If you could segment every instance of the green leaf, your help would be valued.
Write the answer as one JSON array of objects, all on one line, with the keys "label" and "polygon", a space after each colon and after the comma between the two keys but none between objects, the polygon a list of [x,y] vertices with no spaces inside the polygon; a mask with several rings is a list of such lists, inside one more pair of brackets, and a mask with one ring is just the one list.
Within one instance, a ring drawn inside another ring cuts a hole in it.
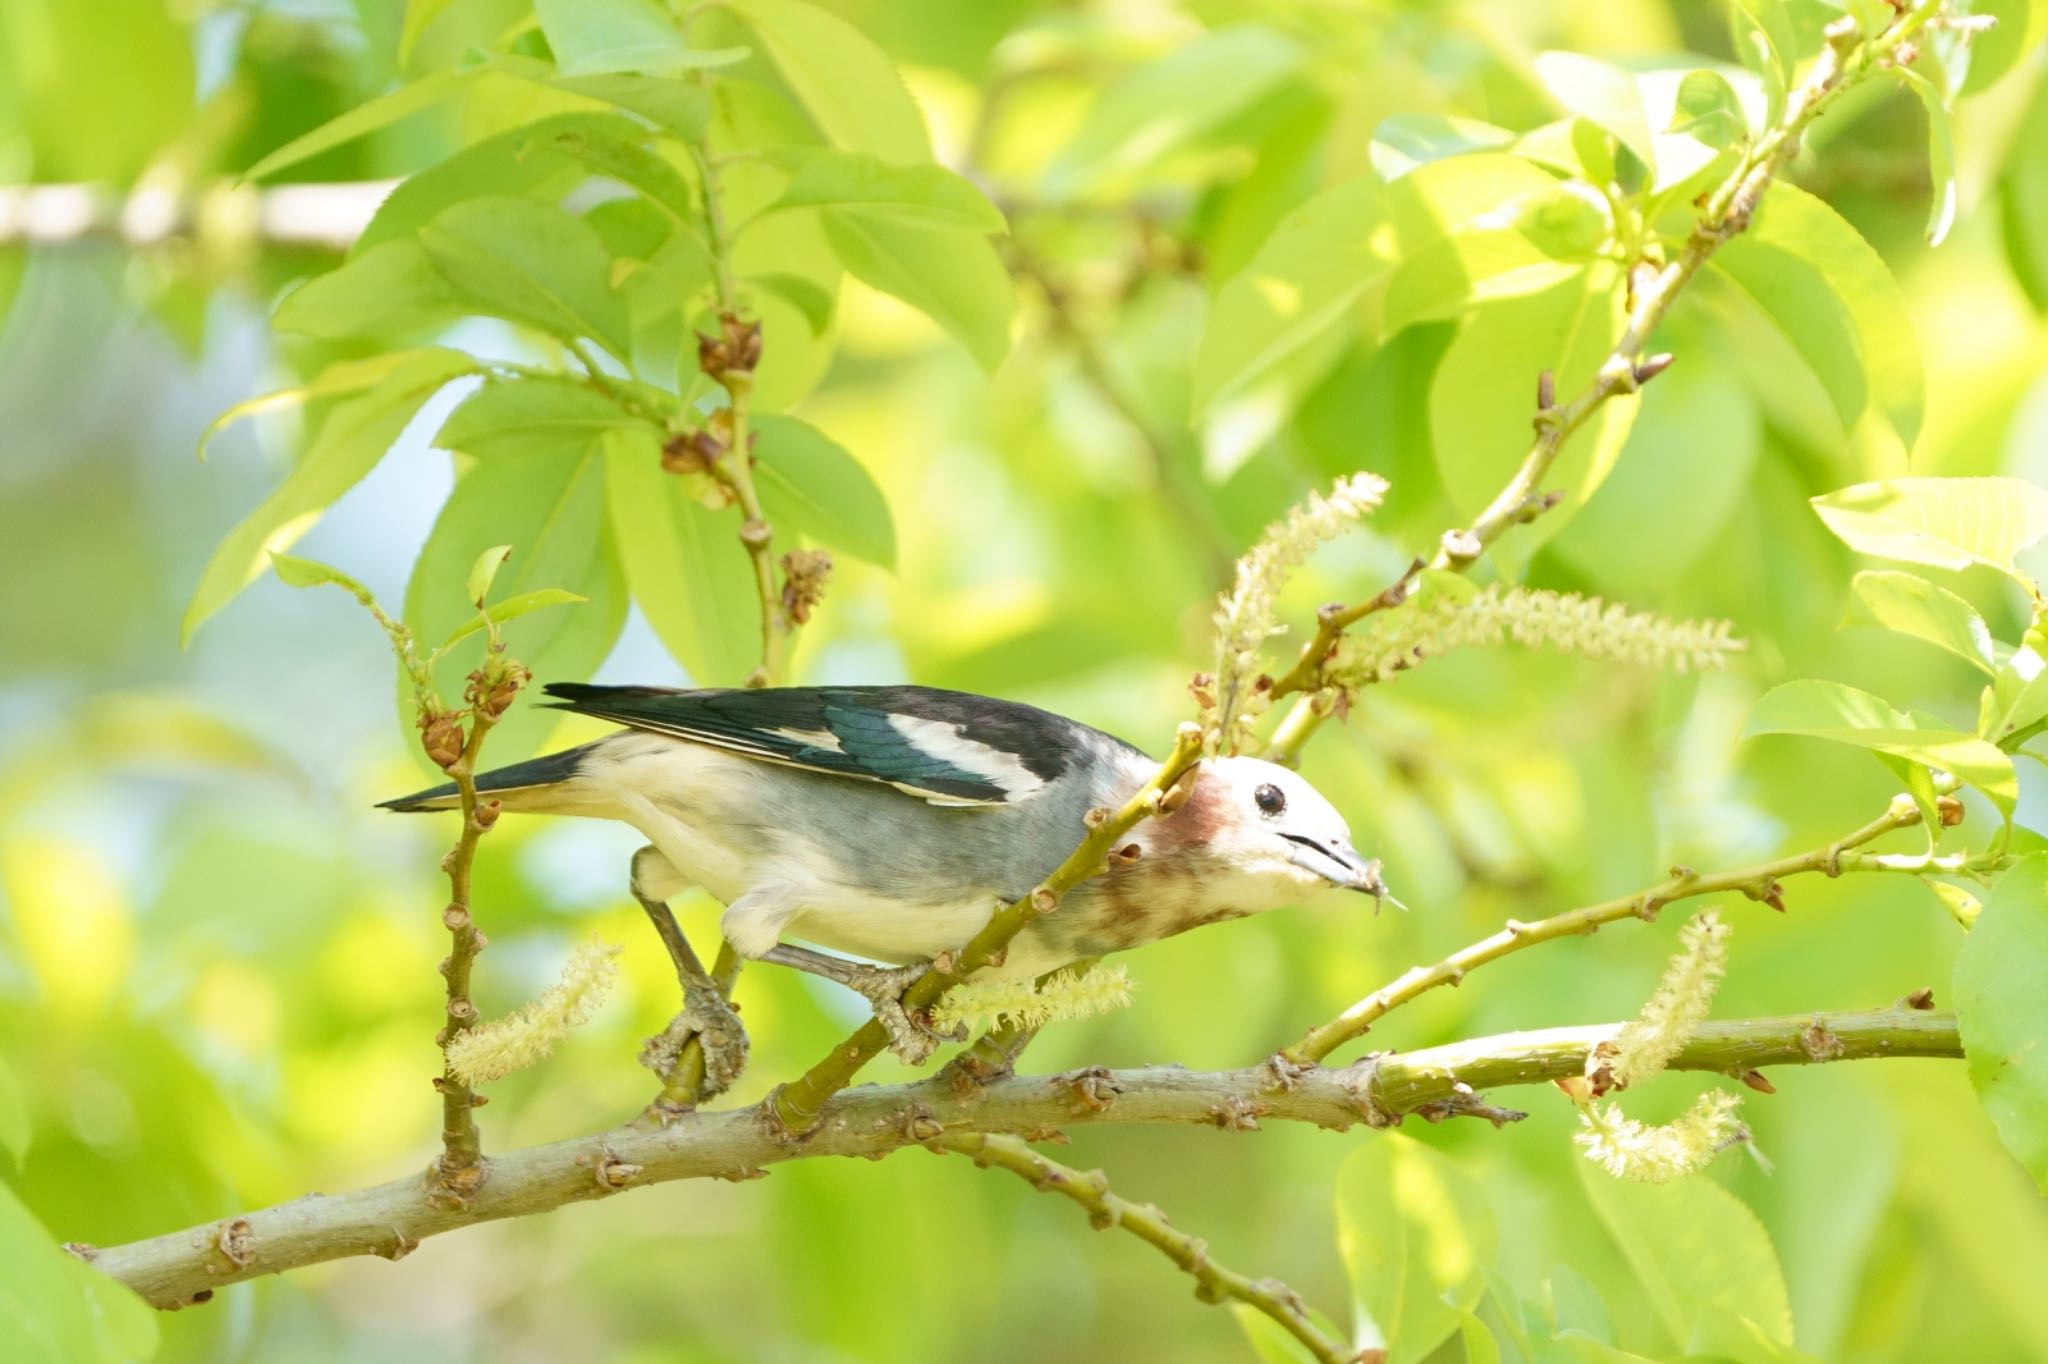
[{"label": "green leaf", "polygon": [[2014,560],[2018,554],[2048,535],[2048,492],[2024,480],[2009,478],[1946,478],[1912,477],[1859,484],[1810,500],[1828,529],[1859,553],[1954,570],[1982,563],[2026,583]]},{"label": "green leaf", "polygon": [[452,632],[438,648],[446,650],[470,635],[485,628],[486,621],[499,625],[538,610],[554,606],[586,603],[588,598],[560,588],[543,588],[508,596],[492,604]]},{"label": "green leaf", "polygon": [[1921,726],[1873,694],[1829,681],[1805,678],[1775,688],[1754,703],[1742,735],[1747,738],[1771,734],[1799,735],[1851,745],[1951,772],[1962,781],[1980,789],[2004,813],[2009,815],[2018,799],[2017,779],[2010,756],[1979,737],[1953,730]]},{"label": "green leaf", "polygon": [[560,129],[551,135],[550,143],[594,173],[636,190],[669,214],[678,226],[695,235],[699,209],[690,183],[671,162],[642,144],[645,135],[626,119],[614,122],[592,120]]},{"label": "green leaf", "polygon": [[[2048,79],[2042,80],[2014,137],[1999,184],[2002,229],[2007,257],[2015,277],[2036,309],[2048,312]],[[2040,14],[2048,21],[2048,2],[2036,5]]]},{"label": "green leaf", "polygon": [[1748,1337],[1744,1322],[1773,1347],[1790,1348],[1794,1337],[1789,1297],[1777,1255],[1761,1222],[1735,1195],[1709,1179],[1694,1177],[1657,1185],[1613,1180],[1587,1162],[1574,1162],[1590,1202],[1634,1272],[1636,1284],[1664,1335],[1680,1352],[1749,1354],[1747,1349],[1728,1349]]},{"label": "green leaf", "polygon": [[795,0],[734,0],[731,7],[755,32],[787,82],[830,142],[844,149],[870,153],[886,161],[902,164],[930,161],[931,152],[923,118],[886,53],[853,24],[814,5]]},{"label": "green leaf", "polygon": [[757,434],[755,479],[770,525],[788,524],[832,548],[886,568],[895,568],[896,536],[887,501],[866,470],[849,452],[811,425],[796,418],[763,414],[754,418]]},{"label": "green leaf", "polygon": [[1725,76],[1714,70],[1703,68],[1687,72],[1678,85],[1673,116],[1667,131],[1689,135],[1709,147],[1726,148],[1749,133],[1748,123],[1739,97]]},{"label": "green leaf", "polygon": [[31,1144],[32,1125],[25,1095],[13,1070],[0,1058],[0,1148],[7,1152],[16,1170],[20,1170]]},{"label": "green leaf", "polygon": [[1504,147],[1515,141],[1516,133],[1481,121],[1439,114],[1402,114],[1385,119],[1375,128],[1369,152],[1373,169],[1382,180],[1390,183],[1417,167],[1452,156]]},{"label": "green leaf", "polygon": [[1550,544],[1596,587],[1619,600],[1645,600],[1664,587],[1684,580],[1752,491],[1751,477],[1762,445],[1763,422],[1747,387],[1716,360],[1708,348],[1675,342],[1684,359],[1642,391],[1639,409],[1610,475]]},{"label": "green leaf", "polygon": [[867,153],[814,150],[801,153],[787,188],[763,213],[802,208],[852,208],[918,223],[929,223],[988,234],[1006,231],[1005,218],[971,182],[938,165],[895,165]]},{"label": "green leaf", "polygon": [[1387,1364],[1412,1364],[1431,1355],[1461,1324],[1486,1292],[1485,1271],[1496,1256],[1497,1238],[1492,1213],[1476,1183],[1453,1161],[1414,1139],[1389,1131],[1385,1138],[1361,1145],[1340,1167],[1335,1192],[1340,1246],[1361,1318],[1358,1344],[1385,1346]]},{"label": "green leaf", "polygon": [[473,565],[466,580],[466,594],[473,605],[481,609],[498,572],[512,552],[512,545],[504,544],[491,547],[482,552]]},{"label": "green leaf", "polygon": [[1289,78],[1301,65],[1305,53],[1296,42],[1265,26],[1242,24],[1200,35],[1158,60],[1139,64],[1104,88],[1091,105],[1081,126],[1045,172],[1048,193],[1057,198],[1083,193],[1146,170],[1192,144]]},{"label": "green leaf", "polygon": [[300,463],[263,502],[225,537],[208,562],[184,615],[180,640],[188,644],[197,627],[268,567],[269,556],[294,544],[317,520],[324,510],[370,471],[427,400],[451,379],[474,370],[474,361],[458,352],[433,348],[412,351],[366,393],[335,405]]},{"label": "green leaf", "polygon": [[461,317],[467,311],[463,295],[442,275],[417,241],[395,240],[382,243],[305,282],[282,300],[273,319],[277,330],[328,339],[383,336],[437,327]]},{"label": "green leaf", "polygon": [[435,446],[485,459],[540,453],[578,455],[607,430],[643,423],[587,384],[564,377],[532,377],[488,380],[453,411],[434,438]]},{"label": "green leaf", "polygon": [[1801,50],[1783,0],[1731,0],[1728,11],[1732,42],[1741,63],[1758,76],[1764,87],[1767,101],[1766,124],[1776,124],[1783,113],[1793,69]]},{"label": "green leaf", "polygon": [[428,26],[453,4],[455,0],[406,0],[398,47],[398,64],[402,68],[408,65],[418,40]]},{"label": "green leaf", "polygon": [[1380,333],[1389,337],[1416,323],[1457,319],[1478,306],[1497,299],[1516,298],[1554,288],[1578,276],[1583,266],[1555,259],[1515,225],[1461,228],[1404,257],[1388,281],[1380,311]]},{"label": "green leaf", "polygon": [[[1578,391],[1594,377],[1625,324],[1615,269],[1599,261],[1570,280],[1539,293],[1487,302],[1470,313],[1436,371],[1430,393],[1430,428],[1437,466],[1450,498],[1461,516],[1474,516],[1496,495],[1530,448],[1537,375],[1548,369],[1560,398]],[[1568,445],[1544,484],[1566,494],[1559,509],[1515,537],[1513,553],[1527,554],[1562,528],[1571,514],[1598,490],[1626,440],[1639,400],[1632,395],[1606,401]]]},{"label": "green leaf", "polygon": [[1461,1320],[1459,1328],[1460,1341],[1464,1354],[1465,1364],[1501,1364],[1502,1354],[1500,1345],[1492,1332],[1478,1316],[1469,1314]]},{"label": "green leaf", "polygon": [[698,686],[736,685],[758,664],[762,621],[751,566],[738,537],[738,518],[730,512],[712,513],[689,495],[683,480],[662,471],[658,446],[650,435],[633,430],[608,433],[603,444],[607,510],[628,584],[648,623]]},{"label": "green leaf", "polygon": [[0,1182],[0,1261],[8,1270],[0,1279],[0,1356],[13,1364],[128,1364],[155,1356],[159,1343],[157,1313],[129,1289],[68,1254],[30,1213],[10,1186]]},{"label": "green leaf", "polygon": [[[529,83],[604,102],[690,142],[702,140],[711,113],[711,96],[701,84],[666,77],[623,74],[564,76],[547,62],[509,54],[492,54],[485,59],[489,69]],[[703,53],[704,58],[719,55],[738,60],[745,49],[729,49],[717,54]]]},{"label": "green leaf", "polygon": [[1913,574],[1894,571],[1862,571],[1852,581],[1852,598],[1844,625],[1873,626],[1919,638],[1967,662],[1989,676],[1996,673],[1994,642],[1983,619],[1966,600]]},{"label": "green leaf", "polygon": [[[405,594],[404,617],[420,641],[455,643],[483,624],[471,597],[465,597],[465,576],[480,554],[509,542],[514,552],[492,583],[501,598],[488,608],[492,619],[501,622],[508,653],[545,679],[585,679],[604,661],[623,626],[629,602],[616,548],[608,532],[603,463],[586,433],[564,438],[551,449],[536,441],[480,459],[462,475],[438,516],[410,576]],[[534,752],[557,725],[558,716],[524,704],[509,711],[490,739],[490,749],[501,762]],[[466,651],[434,662],[434,678],[443,695],[458,695],[463,677],[474,665],[474,654]],[[531,613],[570,600],[584,601],[572,611]],[[410,688],[400,690],[401,707],[410,702]]]},{"label": "green leaf", "polygon": [[539,328],[566,340],[588,337],[624,361],[632,352],[624,299],[609,286],[610,262],[594,229],[555,205],[525,198],[481,198],[459,203],[436,217],[421,233],[422,243],[444,276],[482,311]]},{"label": "green leaf", "polygon": [[1371,286],[1386,276],[1394,263],[1388,245],[1375,235],[1388,216],[1384,188],[1375,177],[1365,176],[1339,184],[1309,200],[1284,218],[1248,265],[1220,288],[1209,311],[1195,360],[1192,406],[1200,414],[1221,399],[1247,388],[1337,324]]},{"label": "green leaf", "polygon": [[845,209],[826,209],[820,213],[830,242],[847,271],[872,287],[904,301],[931,318],[963,344],[984,369],[992,372],[1008,354],[1014,294],[1010,278],[994,248],[981,233],[927,223],[914,223]]},{"label": "green leaf", "polygon": [[1994,884],[1955,961],[1954,994],[1969,1078],[2006,1147],[2027,1170],[2043,1193],[2048,1193],[2048,1047],[2042,1044],[2048,1036],[2048,855],[2034,854],[2014,863]]},{"label": "green leaf", "polygon": [[1539,54],[1535,59],[1535,70],[1549,92],[1565,109],[1584,118],[1613,135],[1653,173],[1657,165],[1654,140],[1638,86],[1629,72],[1600,60],[1573,52],[1553,51]]},{"label": "green leaf", "polygon": [[259,180],[422,111],[458,93],[484,69],[477,67],[437,72],[365,102],[264,156],[242,174],[245,180]]},{"label": "green leaf", "polygon": [[562,74],[569,77],[627,72],[668,72],[729,64],[745,57],[744,49],[701,52],[691,48],[669,14],[654,0],[534,0],[534,10]]},{"label": "green leaf", "polygon": [[749,277],[745,282],[766,291],[792,305],[802,314],[814,337],[822,335],[830,327],[837,301],[829,292],[812,280],[803,276],[778,272],[770,272]]},{"label": "green leaf", "polygon": [[338,587],[366,605],[375,600],[369,589],[343,570],[323,562],[282,553],[274,553],[271,557],[271,567],[281,582],[296,589],[310,589],[329,585]]},{"label": "green leaf", "polygon": [[1232,1302],[1227,1305],[1254,1354],[1264,1364],[1315,1364],[1316,1357],[1298,1340],[1269,1316],[1253,1307],[1241,1302]]},{"label": "green leaf", "polygon": [[1841,216],[1817,198],[1790,185],[1776,185],[1747,233],[1723,246],[1710,268],[1735,281],[1768,315],[1826,389],[1845,430],[1852,427],[1868,405],[1875,401],[1909,450],[1920,431],[1925,383],[1915,332],[1896,284],[1883,260]]},{"label": "green leaf", "polygon": [[2022,644],[1997,670],[1980,707],[1979,735],[2002,747],[2012,735],[2028,729],[2048,716],[2048,666],[2032,645]]},{"label": "green leaf", "polygon": [[1894,65],[1893,71],[1920,99],[1925,109],[1929,127],[1929,169],[1933,195],[1925,236],[1930,245],[1940,245],[1955,221],[1958,197],[1952,124],[1946,98],[1941,89],[1918,72],[1905,65]]},{"label": "green leaf", "polygon": [[420,230],[442,212],[468,199],[517,195],[557,201],[584,178],[587,170],[560,144],[560,133],[581,128],[610,129],[629,136],[640,131],[637,122],[608,112],[577,111],[557,114],[513,127],[479,141],[403,180],[385,199],[350,252],[354,259],[395,240],[416,243]]},{"label": "green leaf", "polygon": [[407,363],[417,352],[399,351],[357,360],[335,361],[308,383],[244,400],[221,413],[201,436],[198,453],[203,461],[210,441],[218,432],[237,421],[267,411],[301,405],[320,398],[334,397],[371,387]]}]

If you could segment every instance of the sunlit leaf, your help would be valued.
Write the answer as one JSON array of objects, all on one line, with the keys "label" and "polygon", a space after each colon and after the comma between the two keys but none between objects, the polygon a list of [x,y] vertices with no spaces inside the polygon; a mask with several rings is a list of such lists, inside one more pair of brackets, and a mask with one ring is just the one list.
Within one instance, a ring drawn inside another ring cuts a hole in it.
[{"label": "sunlit leaf", "polygon": [[[552,449],[535,437],[480,458],[462,475],[437,518],[406,585],[405,618],[423,644],[455,644],[483,624],[464,588],[464,574],[481,553],[509,542],[514,554],[496,576],[489,615],[501,624],[508,652],[544,680],[583,680],[604,661],[623,625],[629,603],[617,552],[608,532],[603,463],[590,431],[561,434]],[[489,740],[498,761],[510,761],[536,750],[556,724],[557,716],[523,704],[508,712]],[[445,696],[459,694],[464,676],[476,664],[474,649],[457,651],[435,664],[434,680]],[[540,610],[574,601],[574,610]],[[402,706],[411,696],[408,688],[399,692]]]},{"label": "sunlit leaf", "polygon": [[2014,558],[2048,534],[2048,491],[2021,479],[1912,477],[1860,484],[1811,499],[1816,512],[1834,534],[1859,553],[1954,570],[1981,563],[2024,581]]},{"label": "sunlit leaf", "polygon": [[928,161],[932,157],[923,118],[888,56],[854,25],[822,8],[797,0],[734,0],[732,8],[747,22],[825,136],[838,147],[872,154],[897,165]]},{"label": "sunlit leaf", "polygon": [[964,345],[984,369],[993,371],[1008,353],[1014,297],[1010,278],[995,250],[982,233],[929,223],[900,221],[861,212],[827,208],[822,214],[829,240],[848,272],[872,287],[899,298],[932,319]]},{"label": "sunlit leaf", "polygon": [[[2048,81],[2041,83],[2015,136],[1999,185],[2003,237],[2012,272],[2037,310],[2048,311]],[[2048,3],[2036,3],[2035,9],[2048,23]]]},{"label": "sunlit leaf", "polygon": [[489,594],[491,584],[512,551],[512,545],[504,544],[486,549],[474,562],[466,579],[465,592],[470,601],[480,607]]},{"label": "sunlit leaf", "polygon": [[1916,337],[1897,285],[1884,261],[1841,216],[1817,198],[1789,185],[1776,185],[1749,232],[1724,246],[1709,268],[1736,281],[1771,319],[1827,390],[1845,430],[1853,427],[1868,404],[1879,406],[1908,449],[1918,435],[1923,411],[1925,381]]},{"label": "sunlit leaf", "polygon": [[738,538],[739,520],[734,512],[712,513],[689,496],[682,480],[663,472],[655,440],[638,432],[612,432],[603,439],[608,516],[631,593],[656,633],[699,686],[737,685],[759,663],[760,609],[748,558]]},{"label": "sunlit leaf", "polygon": [[428,26],[453,4],[455,0],[406,0],[398,51],[398,62],[401,67],[408,65],[417,42]]},{"label": "sunlit leaf", "polygon": [[896,165],[864,153],[823,150],[805,153],[796,163],[795,172],[782,194],[765,212],[802,208],[839,207],[991,234],[1005,231],[1005,218],[971,182],[938,165]]},{"label": "sunlit leaf", "polygon": [[499,197],[468,200],[444,211],[421,231],[421,241],[441,273],[481,311],[534,326],[564,339],[590,338],[621,359],[632,355],[624,299],[609,287],[609,260],[593,228],[556,206],[530,199]]},{"label": "sunlit leaf", "polygon": [[1365,291],[1391,270],[1390,244],[1380,236],[1386,213],[1383,185],[1373,176],[1352,179],[1316,196],[1284,218],[1251,262],[1218,291],[1204,328],[1195,363],[1192,407],[1199,413],[1230,393],[1248,386],[1337,323]]},{"label": "sunlit leaf", "polygon": [[1674,116],[1667,131],[1686,134],[1711,147],[1723,148],[1748,134],[1748,124],[1739,98],[1725,76],[1714,70],[1702,68],[1687,72],[1681,80],[1677,91]]},{"label": "sunlit leaf", "polygon": [[1956,158],[1951,119],[1945,95],[1934,83],[1910,67],[1900,64],[1893,68],[1895,73],[1920,99],[1927,115],[1929,167],[1933,195],[1926,230],[1926,238],[1930,245],[1939,245],[1946,237],[1954,221],[1957,210]]},{"label": "sunlit leaf", "polygon": [[270,152],[243,173],[247,180],[259,180],[434,106],[462,90],[483,68],[478,67],[436,72],[357,106],[334,119]]},{"label": "sunlit leaf", "polygon": [[1515,133],[1481,121],[1440,114],[1402,114],[1385,119],[1375,128],[1370,153],[1372,165],[1381,180],[1391,182],[1418,166],[1465,153],[1502,147],[1515,141]]},{"label": "sunlit leaf", "polygon": [[1628,72],[1603,61],[1574,52],[1555,51],[1538,54],[1534,65],[1547,90],[1564,108],[1583,117],[1612,134],[1652,172],[1656,169],[1655,143],[1636,82]]},{"label": "sunlit leaf", "polygon": [[744,58],[744,50],[703,52],[692,49],[668,12],[654,0],[534,0],[534,9],[563,76],[577,76],[629,72],[671,72],[700,67],[725,65]]},{"label": "sunlit leaf", "polygon": [[[1621,302],[1613,268],[1600,261],[1561,284],[1535,294],[1491,301],[1470,312],[1436,372],[1429,397],[1432,444],[1444,486],[1461,516],[1475,515],[1504,486],[1531,446],[1538,374],[1550,370],[1561,401],[1592,379],[1623,329]],[[1514,548],[1525,554],[1562,527],[1570,513],[1594,494],[1611,468],[1627,436],[1639,400],[1633,396],[1606,401],[1567,447],[1544,481],[1566,495],[1558,510],[1517,535]]]},{"label": "sunlit leaf", "polygon": [[25,1094],[13,1070],[4,1060],[0,1058],[0,1148],[7,1152],[16,1170],[20,1169],[30,1147],[32,1128]]},{"label": "sunlit leaf", "polygon": [[1771,1346],[1791,1348],[1793,1327],[1789,1297],[1777,1256],[1762,1223],[1737,1197],[1708,1178],[1692,1177],[1658,1185],[1614,1180],[1588,1162],[1575,1162],[1586,1195],[1634,1273],[1636,1286],[1667,1342],[1681,1353],[1731,1353],[1741,1359],[1750,1351],[1727,1348],[1746,1337],[1745,1320]]},{"label": "sunlit leaf", "polygon": [[271,566],[279,580],[294,588],[306,589],[334,585],[365,603],[373,599],[370,591],[355,578],[339,568],[320,561],[282,553],[271,555]]},{"label": "sunlit leaf", "polygon": [[1080,128],[1047,168],[1048,191],[1057,196],[1081,193],[1144,169],[1182,150],[1284,80],[1302,63],[1300,45],[1271,28],[1244,23],[1200,35],[1156,61],[1140,64],[1101,90]]},{"label": "sunlit leaf", "polygon": [[12,1364],[129,1364],[155,1356],[159,1344],[158,1313],[128,1289],[65,1252],[27,1209],[12,1188],[0,1182],[0,1260],[8,1269],[0,1278],[0,1353]]},{"label": "sunlit leaf", "polygon": [[223,411],[207,428],[199,441],[199,452],[202,459],[212,438],[226,427],[240,420],[268,411],[303,405],[314,400],[359,392],[374,385],[408,363],[415,352],[399,351],[357,360],[341,360],[329,365],[307,383],[244,400]]},{"label": "sunlit leaf", "polygon": [[1805,736],[1858,747],[1954,773],[1956,777],[1984,792],[2002,812],[2011,813],[2019,793],[2011,757],[1983,739],[1959,731],[1916,725],[1913,719],[1872,694],[1831,681],[1804,679],[1780,685],[1756,701],[1744,729],[1744,738],[1772,734]]},{"label": "sunlit leaf", "polygon": [[1244,1303],[1233,1301],[1230,1305],[1231,1312],[1253,1353],[1262,1364],[1314,1364],[1315,1356],[1297,1339],[1266,1314]]},{"label": "sunlit leaf", "polygon": [[784,521],[830,547],[884,567],[895,567],[896,538],[888,504],[866,469],[851,454],[808,423],[794,418],[762,414],[755,419],[757,434],[755,480],[771,524]]},{"label": "sunlit leaf", "polygon": [[1860,571],[1852,581],[1852,598],[1845,624],[1875,626],[1921,639],[1961,658],[1989,676],[1996,671],[1995,645],[1983,619],[1966,600],[1916,575],[1893,571]]},{"label": "sunlit leaf", "polygon": [[207,564],[184,615],[181,638],[187,643],[198,626],[268,567],[270,553],[286,549],[311,528],[326,508],[368,473],[429,398],[450,380],[475,368],[468,356],[441,348],[413,351],[368,391],[335,405],[301,461],[263,502],[225,537]]},{"label": "sunlit leaf", "polygon": [[1361,1319],[1360,1344],[1384,1346],[1388,1364],[1412,1364],[1431,1355],[1461,1324],[1486,1291],[1485,1272],[1494,1259],[1498,1243],[1492,1212],[1479,1188],[1458,1164],[1420,1142],[1390,1131],[1385,1138],[1361,1145],[1341,1166],[1335,1188],[1340,1245]]},{"label": "sunlit leaf", "polygon": [[436,446],[486,459],[531,454],[578,455],[607,430],[645,423],[627,412],[619,402],[600,393],[587,384],[567,377],[526,376],[489,380],[457,406],[433,438]]},{"label": "sunlit leaf", "polygon": [[[416,241],[394,239],[347,260],[333,270],[309,280],[281,300],[273,324],[280,331],[331,339],[386,336],[439,327],[465,314],[465,297],[443,276]],[[216,426],[229,419],[225,413]]]},{"label": "sunlit leaf", "polygon": [[2048,855],[2024,857],[2002,874],[1986,898],[1956,960],[1954,982],[1957,1013],[1970,1079],[2005,1144],[2044,1193],[2048,1193],[2048,1047],[2042,1044],[2048,1036]]}]

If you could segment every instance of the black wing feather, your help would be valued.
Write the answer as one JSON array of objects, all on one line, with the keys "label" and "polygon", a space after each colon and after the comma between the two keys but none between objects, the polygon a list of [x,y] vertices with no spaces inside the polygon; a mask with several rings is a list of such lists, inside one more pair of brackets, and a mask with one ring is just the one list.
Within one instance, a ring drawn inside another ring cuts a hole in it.
[{"label": "black wing feather", "polygon": [[958,692],[907,686],[687,690],[557,683],[544,688],[558,707],[636,728],[700,742],[742,755],[836,775],[887,783],[911,793],[947,803],[1000,804],[1027,797],[1042,787],[1012,774],[1008,785],[994,779],[985,762],[980,771],[941,741],[915,738],[898,720],[950,726],[951,734],[1002,754],[1039,783],[1050,783],[1071,769],[1096,731],[1034,707]]}]

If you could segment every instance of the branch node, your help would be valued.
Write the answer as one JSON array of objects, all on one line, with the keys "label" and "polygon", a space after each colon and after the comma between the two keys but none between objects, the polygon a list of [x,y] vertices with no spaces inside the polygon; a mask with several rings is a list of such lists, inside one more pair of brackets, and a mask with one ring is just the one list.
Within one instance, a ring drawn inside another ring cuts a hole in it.
[{"label": "branch node", "polygon": [[1259,1129],[1259,1117],[1271,1111],[1270,1105],[1236,1095],[1230,1095],[1208,1108],[1209,1117],[1219,1129],[1231,1131],[1255,1131]]},{"label": "branch node", "polygon": [[1057,1077],[1057,1082],[1065,1087],[1069,1094],[1069,1111],[1078,1115],[1083,1113],[1098,1114],[1108,1109],[1122,1092],[1107,1068],[1096,1066],[1072,1072]]}]

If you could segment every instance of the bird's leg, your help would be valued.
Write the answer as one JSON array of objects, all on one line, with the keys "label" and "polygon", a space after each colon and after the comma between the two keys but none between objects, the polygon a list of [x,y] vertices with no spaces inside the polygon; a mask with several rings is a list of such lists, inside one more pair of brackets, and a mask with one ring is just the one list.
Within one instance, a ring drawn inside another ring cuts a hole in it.
[{"label": "bird's leg", "polygon": [[683,991],[685,1011],[657,1041],[666,1052],[678,1053],[692,1033],[700,1038],[704,1059],[704,1098],[727,1090],[744,1070],[750,1044],[736,1010],[688,942],[668,905],[643,889],[639,857],[635,858],[631,893],[646,912],[672,960]]},{"label": "bird's leg", "polygon": [[759,958],[827,978],[858,993],[870,1001],[876,1018],[890,1035],[890,1049],[907,1064],[920,1065],[930,1057],[942,1035],[903,1007],[902,994],[931,968],[925,962],[901,967],[884,967],[846,959],[806,948],[777,943]]}]

